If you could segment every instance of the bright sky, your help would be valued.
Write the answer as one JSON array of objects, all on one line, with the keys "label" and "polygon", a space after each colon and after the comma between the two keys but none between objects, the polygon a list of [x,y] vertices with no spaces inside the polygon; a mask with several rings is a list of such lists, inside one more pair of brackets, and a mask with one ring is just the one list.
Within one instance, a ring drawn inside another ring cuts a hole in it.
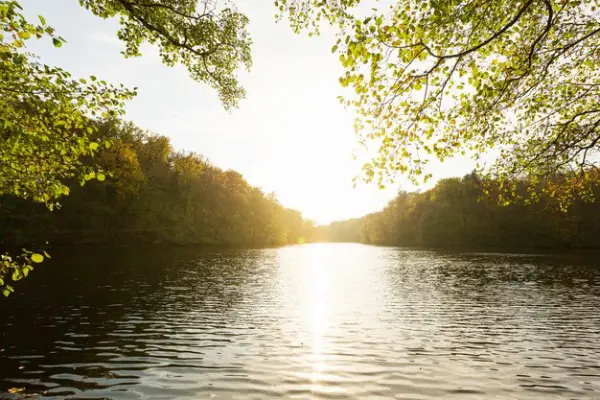
[{"label": "bright sky", "polygon": [[[236,169],[252,184],[268,192],[274,191],[282,204],[301,211],[305,217],[321,223],[356,217],[381,209],[395,194],[395,188],[380,190],[374,185],[361,184],[354,190],[351,179],[359,173],[360,163],[352,159],[352,152],[358,143],[353,131],[353,115],[339,104],[337,98],[342,92],[338,81],[342,68],[337,58],[330,51],[334,41],[332,32],[325,30],[321,36],[310,38],[306,35],[294,35],[285,22],[276,23],[274,17],[275,9],[272,0],[236,1],[237,6],[251,19],[249,29],[253,39],[253,67],[249,73],[240,72],[241,79],[248,96],[232,114],[224,111],[214,90],[205,85],[193,82],[183,67],[169,68],[161,63],[156,51],[150,46],[144,47],[142,58],[124,59],[120,52],[124,47],[116,37],[117,21],[99,19],[80,6],[77,0],[22,0],[25,14],[32,19],[41,13],[67,42],[61,49],[56,49],[48,42],[29,41],[28,50],[38,54],[44,63],[61,66],[78,77],[93,75],[110,82],[139,87],[139,95],[128,105],[126,118],[142,128],[168,136],[177,150],[186,150],[201,153],[222,169]],[[434,168],[434,178],[461,175],[472,169],[472,163],[457,160]]]}]

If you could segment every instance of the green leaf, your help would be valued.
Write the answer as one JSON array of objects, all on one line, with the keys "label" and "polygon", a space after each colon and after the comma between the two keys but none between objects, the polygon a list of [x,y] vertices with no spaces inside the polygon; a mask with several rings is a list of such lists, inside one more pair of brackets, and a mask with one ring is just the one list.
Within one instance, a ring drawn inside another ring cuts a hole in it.
[{"label": "green leaf", "polygon": [[102,173],[97,173],[96,177],[98,181],[104,181],[106,178],[104,174]]},{"label": "green leaf", "polygon": [[59,48],[62,47],[62,43],[63,44],[61,40],[57,38],[53,38],[52,41],[55,47]]},{"label": "green leaf", "polygon": [[23,276],[20,270],[16,269],[12,274],[12,279],[13,281],[17,281],[23,278]]},{"label": "green leaf", "polygon": [[42,25],[46,25],[46,20],[42,15],[38,15],[38,19],[39,19]]},{"label": "green leaf", "polygon": [[39,263],[43,262],[44,258],[44,256],[40,254],[36,253],[35,253],[31,255],[31,260],[36,263]]},{"label": "green leaf", "polygon": [[98,143],[94,142],[92,142],[89,144],[89,148],[94,151],[98,149],[99,146]]}]

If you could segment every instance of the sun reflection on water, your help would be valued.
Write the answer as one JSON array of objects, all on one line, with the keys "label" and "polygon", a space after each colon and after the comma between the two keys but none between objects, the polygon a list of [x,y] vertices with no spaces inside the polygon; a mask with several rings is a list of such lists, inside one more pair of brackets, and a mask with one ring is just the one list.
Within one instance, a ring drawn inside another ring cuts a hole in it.
[{"label": "sun reflection on water", "polygon": [[[345,378],[339,374],[339,359],[334,365],[335,355],[341,351],[337,347],[343,333],[336,321],[343,299],[340,289],[339,274],[344,268],[344,262],[335,262],[339,257],[339,249],[327,244],[310,244],[302,246],[286,248],[280,252],[280,272],[282,281],[291,283],[281,288],[285,291],[281,294],[286,300],[287,308],[281,321],[291,335],[290,340],[299,344],[291,360],[297,367],[290,378],[310,394],[306,398],[320,397],[333,394],[342,395],[347,391],[341,383]],[[296,268],[300,262],[303,269]]]},{"label": "sun reflection on water", "polygon": [[312,369],[310,378],[313,384],[312,391],[322,391],[322,386],[320,383],[324,378],[327,371],[326,359],[324,354],[326,346],[328,322],[328,264],[331,256],[330,251],[330,247],[324,246],[316,246],[313,253],[312,269],[310,273],[313,279],[312,294],[312,306],[310,310],[311,324],[310,330],[312,335],[312,351],[310,357],[310,361]]}]

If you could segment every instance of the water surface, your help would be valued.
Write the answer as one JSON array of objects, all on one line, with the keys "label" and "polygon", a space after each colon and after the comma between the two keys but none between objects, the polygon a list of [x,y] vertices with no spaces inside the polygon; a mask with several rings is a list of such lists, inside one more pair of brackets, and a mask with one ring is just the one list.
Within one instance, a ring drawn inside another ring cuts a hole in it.
[{"label": "water surface", "polygon": [[519,255],[422,251],[348,244],[315,244],[264,250],[120,250],[90,251],[76,255],[55,255],[52,265],[41,265],[10,299],[0,302],[0,394],[15,386],[42,398],[131,399],[267,399],[271,398],[326,399],[494,399],[600,398],[600,266],[595,258],[559,255]]}]

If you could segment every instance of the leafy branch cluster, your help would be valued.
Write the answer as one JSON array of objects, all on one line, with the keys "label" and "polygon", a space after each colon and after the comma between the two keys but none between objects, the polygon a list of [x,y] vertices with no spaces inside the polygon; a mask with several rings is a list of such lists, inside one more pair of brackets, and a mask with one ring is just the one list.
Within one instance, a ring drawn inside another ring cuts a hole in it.
[{"label": "leafy branch cluster", "polygon": [[[101,145],[92,139],[95,129],[88,119],[114,117],[122,114],[124,102],[135,95],[135,91],[113,86],[92,76],[89,82],[84,79],[76,80],[66,71],[36,62],[31,55],[20,51],[31,37],[51,36],[56,46],[60,46],[63,40],[54,36],[53,29],[46,25],[44,19],[40,18],[41,25],[28,24],[20,13],[20,5],[14,1],[0,1],[0,21],[5,34],[0,41],[0,90],[1,94],[0,107],[0,194],[10,193],[19,197],[45,203],[52,209],[58,198],[69,193],[64,180],[76,178],[84,181],[96,177],[102,180],[102,173],[82,165],[82,156],[93,156]],[[111,146],[108,142],[102,146]]]},{"label": "leafy branch cluster", "polygon": [[[564,208],[577,197],[591,199],[597,180],[593,179],[600,139],[600,111],[598,104],[600,89],[600,23],[597,0],[520,0],[516,1],[458,0],[398,1],[386,10],[373,9],[366,18],[358,17],[357,1],[327,2],[312,0],[285,9],[295,29],[302,29],[320,13],[342,27],[334,49],[346,71],[340,79],[342,85],[355,90],[341,101],[358,112],[357,127],[364,145],[376,145],[378,152],[364,167],[366,179],[386,183],[400,173],[417,183],[431,178],[427,165],[434,157],[442,161],[457,155],[468,155],[477,161],[479,169],[503,182],[506,190],[500,197],[503,202],[517,197],[513,183],[526,176],[530,183],[528,200],[535,201],[539,191],[560,196]],[[559,193],[542,184],[559,175],[566,175],[570,183]],[[481,156],[492,151],[498,156],[492,165],[486,165]]]},{"label": "leafy branch cluster", "polygon": [[44,251],[43,254],[36,253],[23,249],[23,253],[15,257],[5,254],[0,255],[0,289],[4,297],[7,297],[14,292],[14,288],[6,282],[8,274],[11,278],[11,280],[16,282],[28,276],[29,272],[34,269],[33,264],[44,262],[44,256],[50,259],[50,255]]},{"label": "leafy branch cluster", "polygon": [[219,8],[215,0],[118,0],[80,0],[81,5],[90,10],[96,15],[103,18],[119,16],[121,27],[117,36],[126,43],[126,47],[123,53],[126,57],[140,56],[140,46],[145,41],[158,46],[163,63],[172,66],[179,63],[185,66],[194,80],[208,83],[217,90],[224,106],[229,109],[238,105],[239,100],[245,97],[245,91],[240,85],[235,72],[240,65],[250,69],[252,62],[250,48],[252,42],[247,30],[248,18],[231,6]]}]

